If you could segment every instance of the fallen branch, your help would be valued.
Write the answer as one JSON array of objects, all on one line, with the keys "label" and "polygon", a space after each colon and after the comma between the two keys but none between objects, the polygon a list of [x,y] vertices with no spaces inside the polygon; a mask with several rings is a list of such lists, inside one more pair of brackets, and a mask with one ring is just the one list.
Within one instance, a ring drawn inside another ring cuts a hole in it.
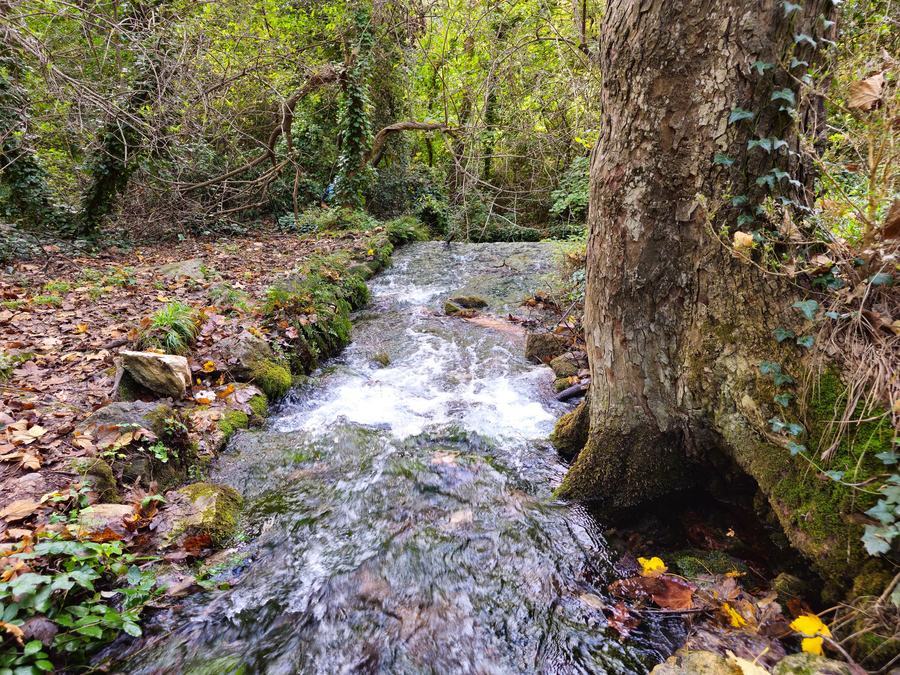
[{"label": "fallen branch", "polygon": [[439,131],[452,134],[453,130],[445,124],[413,121],[403,121],[394,123],[383,128],[377,133],[373,141],[371,148],[364,158],[364,163],[370,163],[377,168],[384,155],[386,143],[390,135],[401,132],[414,130],[423,131]]}]

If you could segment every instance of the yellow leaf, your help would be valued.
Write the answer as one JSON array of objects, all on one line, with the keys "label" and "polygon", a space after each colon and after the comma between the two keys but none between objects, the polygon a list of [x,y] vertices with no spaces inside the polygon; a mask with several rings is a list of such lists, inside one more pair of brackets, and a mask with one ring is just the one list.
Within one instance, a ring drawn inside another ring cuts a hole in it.
[{"label": "yellow leaf", "polygon": [[738,251],[748,251],[753,248],[755,243],[752,235],[741,231],[735,231],[733,238],[733,248]]},{"label": "yellow leaf", "polygon": [[743,616],[727,603],[722,603],[722,609],[728,618],[731,626],[737,628],[744,627],[747,623]]},{"label": "yellow leaf", "polygon": [[88,324],[86,323],[80,323],[75,326],[75,331],[73,331],[77,334],[83,334],[87,332],[88,330]]},{"label": "yellow leaf", "polygon": [[823,645],[824,639],[821,637],[808,637],[802,639],[801,646],[803,652],[821,656],[823,655]]},{"label": "yellow leaf", "polygon": [[655,577],[660,575],[667,571],[667,567],[663,561],[658,557],[655,556],[648,559],[640,557],[639,556],[638,561],[641,566],[641,575],[647,577]]},{"label": "yellow leaf", "polygon": [[208,360],[202,364],[202,370],[207,373],[212,373],[215,369],[215,365],[213,361]]},{"label": "yellow leaf", "polygon": [[830,631],[817,615],[810,614],[803,614],[790,623],[790,628],[799,633],[807,637],[813,637],[820,636],[831,637]]}]

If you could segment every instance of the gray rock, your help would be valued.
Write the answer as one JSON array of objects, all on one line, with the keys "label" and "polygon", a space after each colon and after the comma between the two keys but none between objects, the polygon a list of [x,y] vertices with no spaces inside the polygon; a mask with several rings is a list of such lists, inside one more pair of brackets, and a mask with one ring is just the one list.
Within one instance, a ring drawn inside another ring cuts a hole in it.
[{"label": "gray rock", "polygon": [[232,377],[237,380],[250,380],[253,376],[254,366],[262,361],[273,360],[275,356],[268,342],[264,339],[245,331],[238,335],[226,338],[219,343],[217,349],[225,362]]},{"label": "gray rock", "polygon": [[152,352],[122,351],[123,367],[139,384],[156,393],[165,396],[170,396],[177,399],[183,398],[191,382],[191,374],[186,357]]},{"label": "gray rock", "polygon": [[846,663],[807,653],[796,653],[785,657],[775,666],[773,671],[774,675],[851,675],[852,671]]},{"label": "gray rock", "polygon": [[569,352],[556,357],[550,361],[549,365],[553,370],[557,378],[568,378],[578,375],[580,368],[579,364]]},{"label": "gray rock", "polygon": [[132,402],[115,402],[98,409],[85,420],[78,428],[83,432],[91,432],[95,429],[102,426],[132,426],[141,427],[153,431],[157,436],[162,435],[165,419],[173,415],[173,409],[164,403],[156,402],[130,401]]},{"label": "gray rock", "polygon": [[134,515],[134,506],[126,504],[101,504],[90,506],[80,511],[76,525],[78,537],[95,537],[112,533],[123,537],[126,531],[125,519]]}]

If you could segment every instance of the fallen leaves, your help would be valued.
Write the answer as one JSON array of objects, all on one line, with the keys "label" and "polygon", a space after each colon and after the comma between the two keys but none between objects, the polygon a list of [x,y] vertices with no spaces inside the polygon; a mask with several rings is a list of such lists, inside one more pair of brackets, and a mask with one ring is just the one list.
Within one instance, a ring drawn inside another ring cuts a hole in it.
[{"label": "fallen leaves", "polygon": [[850,85],[848,101],[848,108],[864,112],[869,111],[876,107],[882,101],[885,82],[885,77],[883,72],[874,75]]},{"label": "fallen leaves", "polygon": [[0,519],[5,519],[8,523],[20,521],[30,516],[40,507],[40,503],[28,498],[13,501],[0,511]]}]

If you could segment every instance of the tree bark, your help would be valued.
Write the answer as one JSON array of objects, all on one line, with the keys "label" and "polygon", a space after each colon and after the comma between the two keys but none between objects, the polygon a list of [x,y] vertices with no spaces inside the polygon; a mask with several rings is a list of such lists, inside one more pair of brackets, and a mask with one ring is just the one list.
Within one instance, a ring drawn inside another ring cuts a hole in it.
[{"label": "tree bark", "polygon": [[[831,0],[807,0],[803,8],[790,12],[777,0],[694,0],[614,0],[608,4],[600,39],[604,125],[592,159],[585,328],[592,377],[589,439],[559,490],[565,496],[603,501],[617,509],[692,485],[697,472],[691,465],[708,445],[728,443],[721,420],[733,413],[746,418],[738,379],[747,379],[772,341],[771,330],[783,320],[791,290],[783,283],[736,259],[717,233],[731,237],[738,213],[728,202],[729,195],[745,195],[751,204],[763,202],[767,186],[755,181],[775,166],[802,180],[782,192],[799,204],[808,199],[809,177],[794,154],[747,149],[749,139],[778,137],[796,152],[801,142],[789,115],[771,99],[774,90],[789,87],[799,99],[798,88],[787,64],[792,56],[812,62],[816,51],[794,35],[822,33],[820,17],[831,14]],[[755,112],[755,119],[729,123],[729,114],[735,107]],[[727,154],[733,162],[730,169],[713,161],[716,153]],[[772,225],[758,222],[745,230]]]}]

